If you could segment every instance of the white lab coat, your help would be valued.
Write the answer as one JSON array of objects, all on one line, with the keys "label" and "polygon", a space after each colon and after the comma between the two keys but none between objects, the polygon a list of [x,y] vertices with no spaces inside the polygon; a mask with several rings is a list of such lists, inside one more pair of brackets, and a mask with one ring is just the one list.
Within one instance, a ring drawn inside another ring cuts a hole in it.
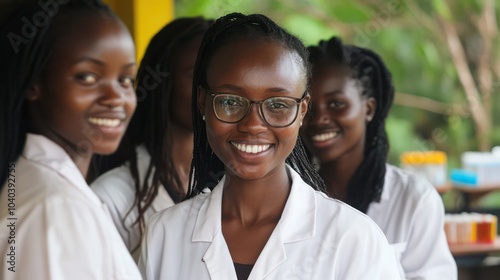
[{"label": "white lab coat", "polygon": [[[90,186],[103,203],[107,205],[111,214],[113,221],[128,249],[132,254],[135,261],[138,261],[140,253],[140,248],[132,252],[140,244],[141,240],[139,225],[134,223],[137,219],[139,215],[138,211],[134,204],[136,192],[135,188],[135,184],[129,168],[129,163],[113,169],[98,177]],[[158,195],[153,201],[150,208],[148,208],[144,214],[144,219],[146,223],[152,215],[162,210],[175,204],[174,202],[163,186],[159,186]],[[145,147],[142,145],[136,148],[137,160],[140,182],[143,182],[150,161],[150,157]]]},{"label": "white lab coat", "polygon": [[[8,186],[4,184],[0,198],[0,254],[0,279],[41,280],[89,280],[115,280],[142,279],[136,265],[128,252],[111,220],[108,212],[86,183],[81,173],[65,151],[59,146],[44,136],[28,134],[24,150],[15,165],[15,208],[12,213],[8,211]],[[7,263],[7,253],[15,250],[15,263]],[[9,222],[15,222],[15,229],[12,233],[6,226]],[[15,264],[15,273],[8,270]],[[15,246],[14,250],[10,247]]]},{"label": "white lab coat", "polygon": [[444,207],[441,198],[433,186],[425,180],[412,175],[394,166],[387,164],[384,187],[380,202],[372,202],[367,213],[369,217],[373,219],[382,230],[395,251],[407,279],[426,279],[453,280],[457,279],[457,267],[453,257],[450,252],[444,231]]},{"label": "white lab coat", "polygon": [[[296,172],[288,168],[293,184],[281,218],[260,255],[248,279],[289,279],[320,280],[401,279],[395,255],[381,231],[371,219],[345,204],[314,190],[304,182]],[[144,278],[149,280],[188,279],[202,280],[207,279],[228,280],[237,279],[233,263],[221,230],[221,212],[224,177],[210,194],[200,194],[194,198],[171,207],[153,216],[150,220],[142,247],[142,252],[139,266]]]}]

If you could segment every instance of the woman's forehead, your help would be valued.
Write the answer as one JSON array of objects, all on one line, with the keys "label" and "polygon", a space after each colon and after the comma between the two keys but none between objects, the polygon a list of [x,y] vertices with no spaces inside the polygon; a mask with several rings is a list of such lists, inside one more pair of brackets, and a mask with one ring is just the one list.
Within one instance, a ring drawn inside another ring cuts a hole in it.
[{"label": "woman's forehead", "polygon": [[285,47],[280,43],[265,41],[261,41],[239,40],[223,46],[216,51],[211,58],[207,66],[207,82],[210,84],[231,81],[243,84],[247,83],[255,85],[262,84],[267,84],[286,88],[288,87],[305,86],[306,80],[306,72],[301,57],[295,52]]}]

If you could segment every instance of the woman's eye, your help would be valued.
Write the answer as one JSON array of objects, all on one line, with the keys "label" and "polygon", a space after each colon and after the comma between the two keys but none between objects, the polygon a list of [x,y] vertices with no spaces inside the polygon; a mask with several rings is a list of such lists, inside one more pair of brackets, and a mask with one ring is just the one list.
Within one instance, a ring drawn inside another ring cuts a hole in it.
[{"label": "woman's eye", "polygon": [[329,107],[332,108],[341,108],[345,106],[345,103],[341,101],[333,101],[329,102]]},{"label": "woman's eye", "polygon": [[268,107],[272,109],[284,109],[290,107],[287,104],[278,102],[273,102],[268,104]]},{"label": "woman's eye", "polygon": [[91,73],[84,73],[77,75],[77,80],[81,83],[85,85],[92,85],[96,83],[97,81],[97,76]]},{"label": "woman's eye", "polygon": [[123,87],[133,87],[134,83],[135,83],[135,79],[133,77],[127,76],[128,77],[124,77],[120,79],[120,83],[121,83]]},{"label": "woman's eye", "polygon": [[235,99],[225,98],[227,99],[222,100],[222,105],[226,106],[230,106],[232,107],[237,106],[241,106],[239,102]]},{"label": "woman's eye", "polygon": [[265,107],[266,107],[272,110],[279,110],[288,109],[292,107],[296,106],[297,103],[293,100],[292,99],[280,98],[271,98],[264,102]]}]

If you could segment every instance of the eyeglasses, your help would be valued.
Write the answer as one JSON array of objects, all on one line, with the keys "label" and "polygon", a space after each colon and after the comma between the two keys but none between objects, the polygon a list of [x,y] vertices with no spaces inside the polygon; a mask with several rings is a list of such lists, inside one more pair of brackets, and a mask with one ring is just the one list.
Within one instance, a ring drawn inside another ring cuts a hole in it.
[{"label": "eyeglasses", "polygon": [[221,121],[227,123],[236,123],[244,119],[250,110],[252,104],[259,104],[259,112],[262,118],[269,126],[279,128],[290,126],[296,119],[298,115],[299,107],[300,103],[304,100],[307,95],[305,91],[302,98],[282,97],[272,97],[259,101],[252,101],[244,97],[237,95],[221,93],[214,93],[207,89],[213,101],[213,109],[217,118]]}]

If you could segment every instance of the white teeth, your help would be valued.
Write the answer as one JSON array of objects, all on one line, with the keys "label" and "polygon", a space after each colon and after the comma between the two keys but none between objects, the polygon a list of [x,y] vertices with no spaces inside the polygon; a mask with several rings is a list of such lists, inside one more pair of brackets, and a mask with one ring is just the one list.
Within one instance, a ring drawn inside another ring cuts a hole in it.
[{"label": "white teeth", "polygon": [[88,119],[90,123],[92,123],[101,126],[113,127],[117,127],[121,122],[121,120],[119,119],[114,119],[98,118],[92,117]]},{"label": "white teeth", "polygon": [[254,154],[262,152],[268,150],[270,146],[269,144],[263,145],[254,145],[240,144],[232,142],[230,143],[237,148],[239,150],[243,152]]},{"label": "white teeth", "polygon": [[326,133],[312,136],[312,140],[320,142],[335,138],[338,134],[337,132],[328,132],[330,133]]}]

